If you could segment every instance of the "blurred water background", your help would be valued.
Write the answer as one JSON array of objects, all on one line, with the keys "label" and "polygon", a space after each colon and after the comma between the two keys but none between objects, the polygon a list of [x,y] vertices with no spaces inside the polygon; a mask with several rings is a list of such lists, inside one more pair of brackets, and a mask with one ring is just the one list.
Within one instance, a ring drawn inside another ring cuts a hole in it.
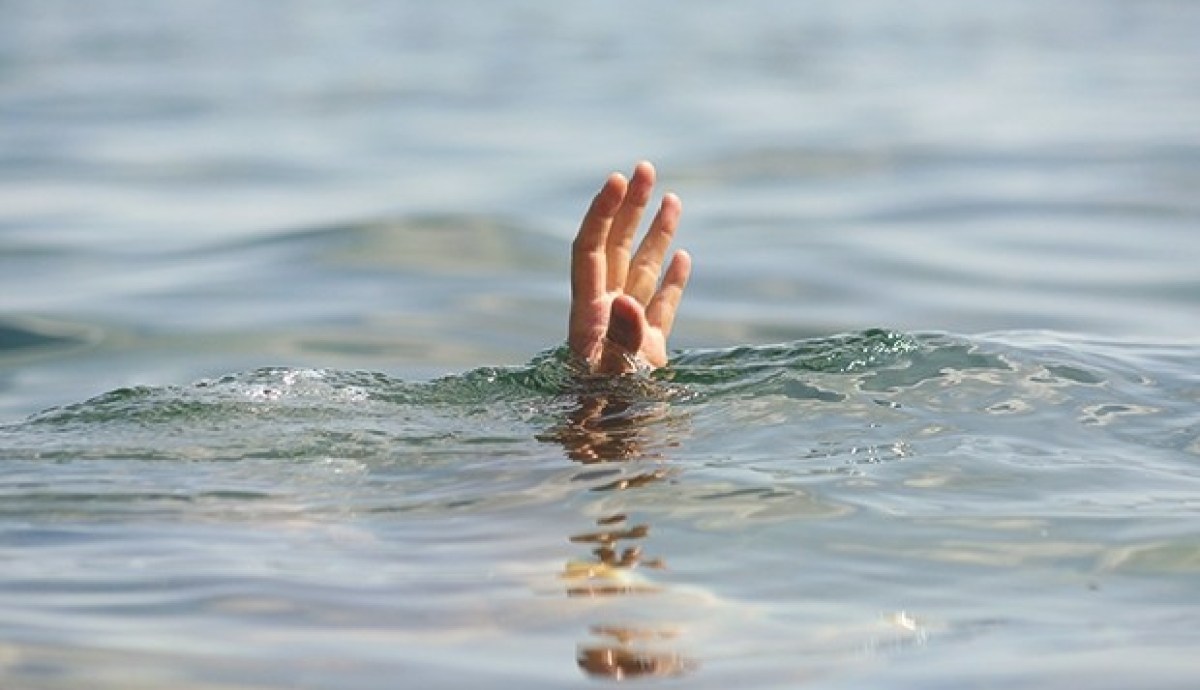
[{"label": "blurred water background", "polygon": [[[1200,678],[1200,268],[1200,3],[1177,0],[732,2],[349,2],[0,0],[0,679],[4,688],[564,687],[622,675],[666,677],[685,687],[1193,687]],[[682,354],[652,385],[627,382],[599,392],[578,387],[564,369],[567,248],[580,214],[607,172],[655,160],[663,185],[685,200],[680,240],[697,264],[673,341]]]}]

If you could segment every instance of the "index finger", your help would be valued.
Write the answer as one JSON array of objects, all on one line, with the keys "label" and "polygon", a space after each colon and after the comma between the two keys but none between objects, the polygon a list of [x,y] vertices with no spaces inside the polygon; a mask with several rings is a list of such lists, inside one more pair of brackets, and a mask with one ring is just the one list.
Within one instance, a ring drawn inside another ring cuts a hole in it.
[{"label": "index finger", "polygon": [[592,201],[572,246],[571,274],[572,300],[590,300],[599,298],[606,292],[606,272],[605,245],[614,218],[625,196],[628,184],[624,176],[619,173],[612,173]]}]

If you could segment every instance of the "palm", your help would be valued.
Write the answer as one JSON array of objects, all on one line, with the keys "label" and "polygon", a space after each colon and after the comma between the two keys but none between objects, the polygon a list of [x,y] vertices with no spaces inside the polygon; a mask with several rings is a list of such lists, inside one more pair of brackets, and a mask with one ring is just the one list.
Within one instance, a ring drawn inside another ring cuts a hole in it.
[{"label": "palm", "polygon": [[681,212],[680,201],[672,194],[665,194],[658,212],[635,254],[632,249],[636,231],[653,191],[655,172],[650,163],[639,163],[629,181],[616,172],[610,176],[589,207],[572,248],[572,295],[569,334],[570,349],[596,373],[620,373],[630,370],[629,357],[638,357],[655,368],[667,364],[667,342],[690,270],[690,258],[685,251],[676,251],[660,284],[663,264]]}]

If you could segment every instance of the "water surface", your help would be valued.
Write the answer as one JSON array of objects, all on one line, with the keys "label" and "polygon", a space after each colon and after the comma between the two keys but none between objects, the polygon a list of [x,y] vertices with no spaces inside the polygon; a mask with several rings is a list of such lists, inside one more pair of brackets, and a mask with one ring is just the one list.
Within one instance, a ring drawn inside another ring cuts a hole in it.
[{"label": "water surface", "polygon": [[[1200,555],[1200,291],[1197,183],[1200,179],[1200,4],[1167,0],[965,3],[856,0],[826,5],[624,2],[585,7],[530,2],[286,2],[5,2],[0,54],[0,685],[20,688],[569,687],[624,675],[689,687],[1195,687]],[[579,214],[605,174],[647,156],[686,205],[680,237],[697,266],[675,333],[676,358],[650,381],[579,382],[563,361],[567,248]]]},{"label": "water surface", "polygon": [[6,645],[9,674],[46,687],[68,687],[103,669],[124,687],[163,684],[204,687],[243,682],[379,687],[513,682],[554,688],[584,672],[601,677],[692,675],[689,684],[722,688],[733,682],[786,686],[797,681],[924,684],[951,675],[960,683],[1099,685],[1137,678],[1172,687],[1193,678],[1200,545],[1195,538],[1200,483],[1195,348],[1134,346],[1019,333],[976,338],[873,331],[777,345],[688,352],[654,379],[578,382],[557,350],[521,367],[481,369],[424,383],[337,370],[262,369],[177,387],[128,387],[3,428]]}]

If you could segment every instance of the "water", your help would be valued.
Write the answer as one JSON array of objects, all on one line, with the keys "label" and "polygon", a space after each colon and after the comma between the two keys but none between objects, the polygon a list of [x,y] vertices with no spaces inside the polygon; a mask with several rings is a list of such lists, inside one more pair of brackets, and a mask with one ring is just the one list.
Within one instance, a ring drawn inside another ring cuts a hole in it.
[{"label": "water", "polygon": [[[5,688],[573,687],[625,675],[685,687],[1195,687],[1200,601],[1200,287],[1199,182],[1200,6],[1188,2],[825,3],[610,3],[592,8],[529,2],[458,3],[68,2],[3,2],[0,56],[0,683]],[[680,239],[697,261],[674,341],[680,353],[653,379],[580,384],[564,364],[566,249],[581,209],[607,171],[649,156],[686,206]]]}]

